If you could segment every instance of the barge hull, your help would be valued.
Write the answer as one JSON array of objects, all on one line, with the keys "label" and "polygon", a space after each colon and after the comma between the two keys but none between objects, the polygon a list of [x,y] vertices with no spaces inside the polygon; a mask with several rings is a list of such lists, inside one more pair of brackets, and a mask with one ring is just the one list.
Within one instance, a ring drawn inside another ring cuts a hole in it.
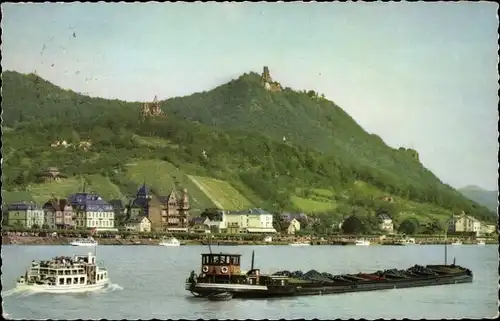
[{"label": "barge hull", "polygon": [[436,278],[435,277],[416,280],[404,280],[376,282],[358,282],[351,284],[332,285],[298,284],[292,284],[285,286],[269,286],[257,285],[235,284],[207,283],[202,283],[194,284],[186,283],[186,290],[190,291],[194,294],[205,296],[213,293],[217,291],[224,291],[231,292],[234,298],[263,298],[280,297],[299,296],[316,295],[337,294],[355,292],[396,289],[401,288],[422,287],[463,283],[471,283],[473,279],[473,275],[461,274],[463,275],[447,276]]}]

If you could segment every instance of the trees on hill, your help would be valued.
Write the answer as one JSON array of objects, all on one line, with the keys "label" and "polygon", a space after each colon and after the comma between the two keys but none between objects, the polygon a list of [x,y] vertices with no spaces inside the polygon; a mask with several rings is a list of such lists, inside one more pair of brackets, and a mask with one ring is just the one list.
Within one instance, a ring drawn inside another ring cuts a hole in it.
[{"label": "trees on hill", "polygon": [[[459,208],[482,219],[495,217],[490,211],[466,199],[441,182],[416,159],[387,146],[378,138],[367,133],[339,107],[330,101],[310,99],[307,94],[289,90],[273,94],[261,88],[259,76],[251,74],[207,92],[161,102],[169,117],[138,119],[139,104],[86,97],[61,89],[46,82],[40,82],[35,86],[33,77],[10,73],[4,79],[3,97],[4,119],[13,129],[4,133],[4,151],[3,188],[23,188],[35,181],[35,174],[43,167],[55,166],[68,175],[102,174],[121,184],[127,184],[120,176],[128,162],[138,158],[167,160],[180,168],[194,169],[201,174],[241,182],[259,197],[265,207],[279,211],[295,208],[290,196],[298,188],[321,188],[347,192],[354,181],[365,181],[392,195],[404,197],[417,202],[428,202],[447,209]],[[350,194],[349,205],[369,208],[392,215],[397,212],[397,206],[383,204],[366,196]],[[73,148],[57,149],[49,147],[53,140],[62,138],[70,140],[91,139],[94,145],[87,151]],[[162,140],[163,144],[147,143],[140,139]],[[20,109],[26,114],[22,123],[19,114]],[[42,100],[45,107],[39,109]]]},{"label": "trees on hill", "polygon": [[362,234],[366,232],[367,232],[367,227],[359,217],[355,215],[352,215],[346,219],[342,224],[342,225],[341,229],[344,234]]},{"label": "trees on hill", "polygon": [[419,228],[419,222],[415,219],[404,219],[399,226],[398,231],[403,234],[412,235],[416,234],[418,232]]}]

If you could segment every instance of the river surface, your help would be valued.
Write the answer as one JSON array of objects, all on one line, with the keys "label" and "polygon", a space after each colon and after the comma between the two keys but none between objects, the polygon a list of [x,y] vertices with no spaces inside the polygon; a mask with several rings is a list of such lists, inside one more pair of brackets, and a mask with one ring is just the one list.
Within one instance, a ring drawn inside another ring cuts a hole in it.
[{"label": "river surface", "polygon": [[[451,318],[479,318],[496,316],[498,309],[498,245],[479,246],[475,245],[448,246],[449,263],[456,257],[456,263],[470,268],[474,274],[474,283],[332,295],[287,298],[214,302],[193,298],[184,288],[185,280],[192,269],[199,273],[201,254],[209,251],[206,246],[183,246],[176,248],[153,246],[101,246],[97,248],[98,261],[103,260],[107,268],[112,284],[108,289],[90,294],[42,294],[20,293],[13,290],[16,278],[21,275],[33,260],[47,259],[62,255],[85,254],[94,248],[62,246],[34,246],[8,245],[2,247],[2,291],[4,315],[10,318],[43,319],[188,319],[304,319],[363,318],[369,319],[386,318],[434,319]],[[263,273],[281,270],[301,270],[305,272],[312,269],[322,272],[339,273],[374,272],[381,269],[398,268],[407,268],[416,264],[441,264],[444,260],[443,245],[414,246],[316,246],[302,247],[280,246],[214,246],[213,252],[243,253],[241,268],[248,271],[251,259],[251,252],[255,249],[255,264]]]}]

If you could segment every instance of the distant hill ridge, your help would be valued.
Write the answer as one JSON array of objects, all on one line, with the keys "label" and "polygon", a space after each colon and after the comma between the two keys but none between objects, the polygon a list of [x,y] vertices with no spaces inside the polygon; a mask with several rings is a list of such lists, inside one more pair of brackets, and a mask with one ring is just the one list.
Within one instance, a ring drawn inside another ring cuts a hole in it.
[{"label": "distant hill ridge", "polygon": [[477,186],[473,185],[469,185],[458,190],[458,191],[468,198],[488,208],[496,213],[498,209],[498,190],[493,191],[489,191]]}]

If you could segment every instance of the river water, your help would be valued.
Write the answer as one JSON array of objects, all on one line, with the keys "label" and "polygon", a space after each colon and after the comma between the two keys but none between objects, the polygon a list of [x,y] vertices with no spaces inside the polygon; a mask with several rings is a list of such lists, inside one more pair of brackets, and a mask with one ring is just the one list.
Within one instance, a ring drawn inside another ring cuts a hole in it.
[{"label": "river water", "polygon": [[[65,246],[32,246],[8,245],[2,247],[2,291],[4,315],[10,318],[43,319],[170,319],[304,319],[363,318],[369,319],[384,318],[436,319],[449,318],[479,318],[496,316],[498,309],[498,245],[478,246],[474,245],[448,246],[449,263],[456,257],[456,263],[470,268],[474,273],[474,283],[321,296],[251,300],[234,300],[222,302],[212,302],[201,299],[194,299],[184,288],[184,282],[192,269],[199,273],[201,254],[209,251],[206,246],[183,246],[176,248],[153,246],[99,246],[97,250],[98,260],[104,261],[113,285],[101,292],[86,294],[41,294],[19,293],[13,290],[16,278],[23,273],[32,260],[46,259],[62,255],[84,254],[94,249]],[[263,273],[281,270],[301,270],[305,272],[312,269],[322,272],[339,273],[373,272],[381,269],[398,268],[407,268],[416,264],[441,264],[444,260],[444,247],[437,245],[416,245],[412,246],[316,246],[302,247],[280,246],[214,246],[213,252],[242,253],[242,269],[249,270],[251,252],[255,249],[255,264]]]}]

